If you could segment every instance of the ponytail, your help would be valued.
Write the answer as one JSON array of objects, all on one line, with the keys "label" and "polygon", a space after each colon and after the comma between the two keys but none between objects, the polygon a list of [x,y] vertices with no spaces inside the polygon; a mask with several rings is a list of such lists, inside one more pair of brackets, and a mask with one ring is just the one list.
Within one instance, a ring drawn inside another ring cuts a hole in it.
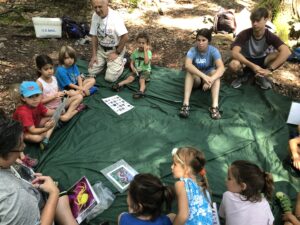
[{"label": "ponytail", "polygon": [[271,174],[267,172],[264,172],[265,184],[262,190],[262,194],[263,192],[265,196],[268,200],[271,200],[273,191],[274,191],[273,178]]},{"label": "ponytail", "polygon": [[173,186],[164,186],[163,184],[163,194],[166,207],[166,210],[169,212],[171,209],[173,200],[175,199],[175,191]]}]

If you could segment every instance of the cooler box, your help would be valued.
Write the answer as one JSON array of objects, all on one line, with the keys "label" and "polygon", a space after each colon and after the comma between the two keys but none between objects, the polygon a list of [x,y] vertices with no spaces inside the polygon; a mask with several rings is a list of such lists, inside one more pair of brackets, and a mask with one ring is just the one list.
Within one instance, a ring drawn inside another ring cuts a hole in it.
[{"label": "cooler box", "polygon": [[37,17],[33,17],[32,19],[36,35],[37,38],[61,38],[62,34],[62,20],[59,18],[47,18]]}]

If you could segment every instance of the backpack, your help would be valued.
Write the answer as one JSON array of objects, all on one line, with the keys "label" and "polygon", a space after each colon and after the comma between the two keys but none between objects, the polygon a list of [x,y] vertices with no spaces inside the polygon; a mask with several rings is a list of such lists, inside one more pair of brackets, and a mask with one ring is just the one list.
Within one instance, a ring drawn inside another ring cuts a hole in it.
[{"label": "backpack", "polygon": [[62,17],[62,30],[64,34],[65,34],[67,38],[73,38],[77,39],[82,38],[89,34],[89,28],[88,24],[84,23],[78,23],[70,18],[68,17]]},{"label": "backpack", "polygon": [[222,33],[234,33],[234,32],[236,28],[236,22],[234,12],[233,10],[227,10],[223,8],[221,8],[214,18],[214,22],[213,29],[215,33],[221,32]]}]

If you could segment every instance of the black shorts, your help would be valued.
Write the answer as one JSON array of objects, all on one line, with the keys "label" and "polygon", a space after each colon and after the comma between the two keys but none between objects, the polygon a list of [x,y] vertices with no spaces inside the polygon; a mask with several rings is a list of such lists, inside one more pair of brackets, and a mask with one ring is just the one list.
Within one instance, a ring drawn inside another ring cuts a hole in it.
[{"label": "black shorts", "polygon": [[[266,67],[265,63],[266,55],[265,57],[259,58],[246,58],[246,59],[255,64],[265,69]],[[243,72],[246,73],[251,73],[255,74],[254,73],[250,68],[246,66],[246,67],[243,68]]]}]

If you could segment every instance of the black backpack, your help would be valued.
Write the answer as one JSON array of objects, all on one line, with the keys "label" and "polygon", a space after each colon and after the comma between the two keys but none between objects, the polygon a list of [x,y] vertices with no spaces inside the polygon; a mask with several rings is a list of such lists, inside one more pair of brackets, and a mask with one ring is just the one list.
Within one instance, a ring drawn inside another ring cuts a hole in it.
[{"label": "black backpack", "polygon": [[226,33],[234,33],[234,32],[236,28],[236,22],[234,13],[232,10],[228,10],[221,8],[217,14],[215,16],[214,20],[214,24],[213,28],[215,33],[221,32]]},{"label": "black backpack", "polygon": [[89,25],[85,23],[78,23],[70,18],[68,17],[62,17],[62,30],[64,34],[65,34],[67,38],[72,38],[77,39],[82,38],[89,34],[89,29],[90,31]]}]

